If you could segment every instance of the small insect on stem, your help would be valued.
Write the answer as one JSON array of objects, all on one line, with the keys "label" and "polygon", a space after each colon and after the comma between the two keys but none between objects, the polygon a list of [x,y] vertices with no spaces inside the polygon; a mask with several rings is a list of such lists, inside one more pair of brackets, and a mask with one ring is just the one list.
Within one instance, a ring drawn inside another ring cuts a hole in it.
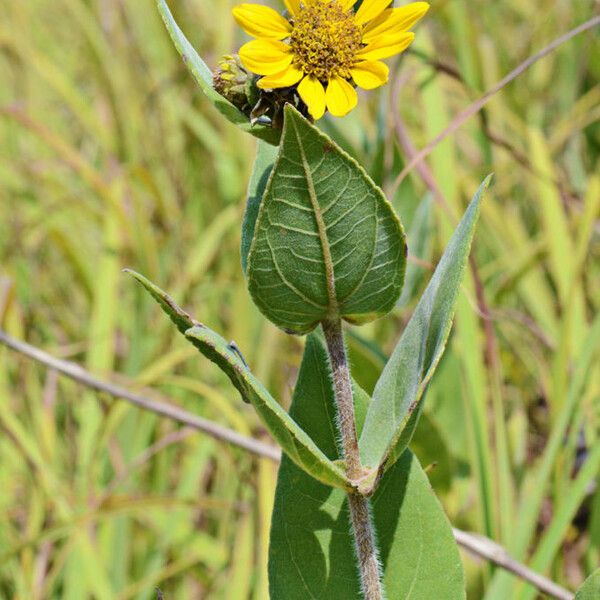
[{"label": "small insect on stem", "polygon": [[232,339],[227,346],[227,347],[238,356],[243,363],[246,368],[249,368],[249,366],[237,344]]}]

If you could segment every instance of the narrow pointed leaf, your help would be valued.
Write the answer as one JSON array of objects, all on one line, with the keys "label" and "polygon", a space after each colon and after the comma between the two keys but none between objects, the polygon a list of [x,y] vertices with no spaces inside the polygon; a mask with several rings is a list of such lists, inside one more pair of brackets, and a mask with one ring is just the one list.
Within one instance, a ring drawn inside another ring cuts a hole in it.
[{"label": "narrow pointed leaf", "polygon": [[478,217],[481,198],[489,183],[489,177],[480,187],[453,235],[425,291],[376,385],[359,444],[362,463],[367,467],[378,468],[385,464],[387,468],[401,456],[408,444],[416,426],[422,405],[423,395],[443,353],[450,331],[457,298],[464,273]]},{"label": "narrow pointed leaf", "polygon": [[[355,599],[361,596],[345,492],[325,486],[311,478],[284,456],[279,470],[269,552],[270,600],[329,600],[334,598]],[[447,600],[464,600],[464,585],[461,561],[449,524],[416,458],[408,450],[384,477],[381,485],[372,498],[372,508],[383,567],[384,582],[387,600],[429,600],[440,598]],[[337,457],[334,400],[326,352],[322,341],[312,333],[308,338],[290,413],[297,419],[330,459]],[[355,385],[355,401],[358,430],[365,407],[365,394]]]},{"label": "narrow pointed leaf", "polygon": [[168,315],[170,319],[176,326],[180,333],[185,334],[186,331],[195,325],[199,324],[189,314],[176,304],[174,300],[165,292],[142,275],[130,269],[124,269],[124,271],[136,279],[146,290],[160,306],[163,311]]},{"label": "narrow pointed leaf", "polygon": [[245,401],[253,404],[267,428],[293,462],[319,480],[329,485],[348,489],[352,489],[341,467],[329,460],[311,439],[270,394],[263,385],[251,372],[237,348],[215,332],[192,318],[184,311],[162,290],[138,273],[128,270],[131,275],[142,284],[176,325],[180,332],[198,348],[200,352],[219,367],[229,378]]},{"label": "narrow pointed leaf", "polygon": [[257,307],[277,326],[295,333],[308,333],[325,319],[342,318],[353,323],[363,323],[383,315],[393,308],[401,290],[405,267],[405,238],[400,221],[382,193],[357,163],[289,105],[285,109],[285,121],[280,150],[261,205],[249,257],[248,270],[249,288]]},{"label": "narrow pointed leaf", "polygon": [[588,578],[577,592],[575,596],[575,600],[598,600],[600,597],[600,569],[597,570]]},{"label": "narrow pointed leaf", "polygon": [[157,6],[170,36],[178,52],[182,57],[186,65],[204,93],[215,107],[231,122],[247,132],[272,144],[278,144],[281,131],[264,125],[251,125],[249,118],[230,102],[214,90],[211,71],[185,36],[177,24],[165,0],[157,0]]},{"label": "narrow pointed leaf", "polygon": [[241,242],[241,258],[243,270],[246,274],[247,268],[248,256],[252,240],[254,236],[255,227],[262,198],[277,155],[277,148],[260,140],[257,144],[257,149],[256,156],[247,192],[247,203],[242,227]]}]

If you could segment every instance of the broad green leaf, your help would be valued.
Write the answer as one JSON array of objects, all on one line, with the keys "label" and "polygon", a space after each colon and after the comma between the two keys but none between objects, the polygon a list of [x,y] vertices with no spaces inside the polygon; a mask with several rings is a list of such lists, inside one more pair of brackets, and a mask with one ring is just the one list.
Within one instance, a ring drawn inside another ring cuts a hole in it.
[{"label": "broad green leaf", "polygon": [[317,479],[329,485],[348,489],[352,489],[342,468],[328,459],[309,437],[270,394],[263,385],[252,373],[235,345],[226,341],[223,337],[192,318],[184,311],[162,290],[138,273],[127,270],[153,297],[182,333],[199,349],[201,353],[218,366],[229,378],[245,401],[253,404],[269,431],[294,462]]},{"label": "broad green leaf", "polygon": [[247,192],[247,204],[242,227],[241,242],[241,260],[244,274],[247,270],[248,255],[254,234],[257,219],[262,198],[277,155],[277,148],[260,140],[257,145],[257,149],[256,156]]},{"label": "broad green leaf", "polygon": [[465,269],[478,216],[481,198],[489,183],[489,177],[480,187],[453,235],[429,283],[382,374],[376,385],[359,445],[363,465],[373,468],[380,468],[384,465],[391,466],[396,459],[401,456],[409,442],[418,420],[424,393],[442,356],[450,331],[456,302]]},{"label": "broad green leaf", "polygon": [[249,288],[257,307],[277,326],[294,333],[308,333],[324,320],[338,317],[359,324],[380,317],[392,309],[400,294],[405,268],[405,240],[400,221],[382,193],[369,178],[361,167],[288,104],[285,109],[285,121],[280,150],[261,205],[249,257],[248,270]]},{"label": "broad green leaf", "polygon": [[576,593],[575,600],[600,600],[600,569],[598,569],[587,579],[582,586]]},{"label": "broad green leaf", "polygon": [[212,72],[193,47],[180,29],[173,17],[165,0],[157,0],[157,6],[170,36],[179,54],[204,93],[215,107],[230,121],[245,131],[272,144],[278,144],[281,131],[261,124],[251,125],[249,118],[230,102],[218,93],[213,87]]},{"label": "broad green leaf", "polygon": [[[318,600],[355,599],[361,597],[346,499],[344,491],[331,489],[310,477],[284,456],[279,471],[269,549],[270,600]],[[382,561],[387,600],[463,600],[465,596],[461,561],[450,526],[417,459],[407,450],[398,462],[383,478],[382,483],[372,498],[372,509]],[[326,352],[321,340],[312,333],[308,338],[290,413],[306,430],[330,459],[337,457],[334,401]],[[364,395],[355,387],[357,427],[360,431],[360,413],[364,411]]]}]

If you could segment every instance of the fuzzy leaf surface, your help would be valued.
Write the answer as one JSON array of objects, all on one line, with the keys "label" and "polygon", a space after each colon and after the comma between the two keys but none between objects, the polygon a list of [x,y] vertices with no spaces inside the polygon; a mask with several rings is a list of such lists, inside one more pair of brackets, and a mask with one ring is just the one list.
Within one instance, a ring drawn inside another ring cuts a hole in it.
[{"label": "fuzzy leaf surface", "polygon": [[489,183],[489,177],[481,185],[449,242],[439,263],[409,322],[403,332],[374,389],[373,396],[359,443],[361,459],[364,466],[377,469],[384,465],[389,466],[402,455],[408,444],[417,424],[425,391],[442,356],[451,328],[455,307],[469,254],[478,217],[481,198]]},{"label": "fuzzy leaf surface", "polygon": [[280,150],[262,201],[249,257],[248,269],[249,289],[256,304],[267,318],[284,330],[300,334],[308,333],[324,320],[340,318],[360,325],[383,315],[393,308],[400,294],[405,270],[405,237],[400,221],[381,191],[358,164],[293,108],[287,104]]},{"label": "fuzzy leaf surface", "polygon": [[575,600],[596,600],[600,599],[600,569],[594,572],[583,584],[576,593]]},{"label": "fuzzy leaf surface", "polygon": [[178,26],[165,0],[157,0],[157,6],[169,34],[179,54],[204,93],[215,107],[232,123],[258,138],[277,145],[280,135],[280,131],[264,125],[251,125],[249,118],[234,105],[216,91],[213,86],[212,73],[210,69],[199,55]]},{"label": "fuzzy leaf surface", "polygon": [[141,275],[132,271],[128,271],[147,290],[176,325],[178,329],[206,357],[217,365],[229,378],[244,400],[254,406],[265,425],[294,463],[320,481],[329,485],[347,489],[351,487],[342,468],[327,458],[306,433],[271,395],[263,385],[252,373],[234,347],[218,334],[192,318],[184,311],[162,290]]},{"label": "fuzzy leaf surface", "polygon": [[[345,493],[321,484],[296,467],[288,458],[284,457],[279,470],[269,549],[270,600],[324,600],[361,598],[361,594]],[[417,459],[407,450],[396,464],[384,476],[381,484],[372,498],[372,507],[382,563],[387,600],[429,600],[440,598],[447,600],[464,600],[465,594],[461,561],[448,521]],[[311,334],[308,338],[290,413],[297,419],[330,459],[339,457],[335,424],[335,405],[325,347],[317,335]],[[359,431],[369,397],[355,385],[355,401],[357,425]]]}]

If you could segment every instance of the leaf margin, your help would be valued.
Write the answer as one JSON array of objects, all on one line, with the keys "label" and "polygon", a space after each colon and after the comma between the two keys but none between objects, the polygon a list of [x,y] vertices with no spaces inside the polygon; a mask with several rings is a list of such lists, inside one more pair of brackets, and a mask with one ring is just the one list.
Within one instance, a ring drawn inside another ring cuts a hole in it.
[{"label": "leaf margin", "polygon": [[[313,477],[324,484],[349,491],[356,490],[356,486],[347,477],[340,463],[329,460],[309,436],[271,395],[261,382],[254,376],[243,359],[222,336],[193,318],[176,304],[168,294],[142,275],[131,269],[123,269],[140,283],[175,324],[180,332],[207,358],[216,364],[228,377],[243,399],[252,403],[265,426],[294,463]],[[273,426],[274,422],[278,423],[289,436],[285,436]],[[314,465],[321,465],[320,470]]]}]

